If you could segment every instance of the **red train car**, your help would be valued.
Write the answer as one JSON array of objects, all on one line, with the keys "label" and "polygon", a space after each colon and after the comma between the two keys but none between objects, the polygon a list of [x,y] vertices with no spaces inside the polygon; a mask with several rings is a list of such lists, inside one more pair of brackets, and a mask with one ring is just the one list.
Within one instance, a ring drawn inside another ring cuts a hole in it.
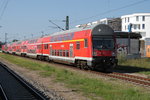
[{"label": "red train car", "polygon": [[[116,55],[115,42],[116,39],[115,36],[113,29],[108,26],[103,24],[98,24],[100,25],[83,27],[65,31],[55,33],[45,37],[36,39],[29,40],[22,42],[22,43],[24,47],[23,52],[21,49],[21,54],[31,57],[39,59],[43,59],[45,60],[59,62],[64,63],[73,64],[80,68],[90,69],[107,70],[112,69],[117,63]],[[21,46],[16,46],[17,50],[20,49]]]}]

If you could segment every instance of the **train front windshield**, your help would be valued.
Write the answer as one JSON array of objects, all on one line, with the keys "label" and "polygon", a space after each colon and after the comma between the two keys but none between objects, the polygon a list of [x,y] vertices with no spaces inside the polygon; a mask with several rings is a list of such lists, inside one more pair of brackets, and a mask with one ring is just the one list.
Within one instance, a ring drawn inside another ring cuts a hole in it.
[{"label": "train front windshield", "polygon": [[113,39],[104,39],[94,38],[93,41],[93,49],[96,50],[111,50],[109,49],[113,50],[114,48],[114,43]]}]

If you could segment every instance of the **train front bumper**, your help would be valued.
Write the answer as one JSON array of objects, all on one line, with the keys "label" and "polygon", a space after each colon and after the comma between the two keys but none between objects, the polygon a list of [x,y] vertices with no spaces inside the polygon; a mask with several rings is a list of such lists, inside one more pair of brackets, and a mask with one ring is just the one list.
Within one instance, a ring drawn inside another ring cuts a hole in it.
[{"label": "train front bumper", "polygon": [[91,67],[93,67],[95,69],[109,69],[110,68],[111,69],[115,67],[116,65],[117,67],[118,60],[114,57],[93,57],[92,61],[90,62],[89,60],[87,64]]}]

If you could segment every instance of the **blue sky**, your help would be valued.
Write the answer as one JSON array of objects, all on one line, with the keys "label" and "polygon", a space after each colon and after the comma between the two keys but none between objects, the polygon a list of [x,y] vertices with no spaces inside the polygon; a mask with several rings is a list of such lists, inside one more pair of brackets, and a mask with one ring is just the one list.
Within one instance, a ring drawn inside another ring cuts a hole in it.
[{"label": "blue sky", "polygon": [[[103,18],[118,17],[122,16],[123,15],[135,13],[150,13],[150,0],[9,0],[8,4],[1,19],[0,20],[0,26],[2,26],[0,29],[0,41],[4,41],[5,33],[8,33],[8,41],[10,41],[14,39],[18,39],[21,40],[25,38],[28,39],[28,38],[41,36],[43,31],[43,34],[49,34],[51,33],[61,31],[58,29],[50,27],[53,26],[48,20],[52,20],[55,23],[64,28],[66,23],[62,22],[62,20],[64,20],[66,16],[70,16],[70,28],[74,28],[77,24],[82,24],[98,20]],[[0,0],[0,14],[2,14],[2,10],[4,7],[3,2],[8,1],[6,0]],[[138,1],[142,1],[142,2],[131,6],[130,4],[132,4],[138,2]],[[105,12],[110,11],[109,14]]]}]

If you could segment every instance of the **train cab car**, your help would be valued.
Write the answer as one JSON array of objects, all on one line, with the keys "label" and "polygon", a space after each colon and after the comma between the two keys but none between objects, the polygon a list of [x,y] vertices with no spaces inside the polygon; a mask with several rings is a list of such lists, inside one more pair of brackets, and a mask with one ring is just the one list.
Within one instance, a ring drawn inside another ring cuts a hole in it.
[{"label": "train cab car", "polygon": [[[66,31],[62,32],[55,33],[51,35],[50,36],[50,40],[48,45],[49,51],[49,59],[57,62],[73,64],[80,68],[85,69],[93,69],[104,70],[111,69],[117,64],[115,44],[115,35],[113,29],[111,29],[108,25],[100,24],[98,24],[100,25],[83,27]],[[45,52],[47,55],[48,53],[47,51],[47,53]]]},{"label": "train cab car", "polygon": [[96,69],[104,70],[111,69],[116,66],[117,62],[116,55],[116,51],[115,47],[116,41],[115,35],[113,29],[112,30],[109,26],[105,25],[103,25],[99,24],[101,25],[96,26],[93,28],[91,33],[92,37],[92,44],[93,52],[91,65]]}]

